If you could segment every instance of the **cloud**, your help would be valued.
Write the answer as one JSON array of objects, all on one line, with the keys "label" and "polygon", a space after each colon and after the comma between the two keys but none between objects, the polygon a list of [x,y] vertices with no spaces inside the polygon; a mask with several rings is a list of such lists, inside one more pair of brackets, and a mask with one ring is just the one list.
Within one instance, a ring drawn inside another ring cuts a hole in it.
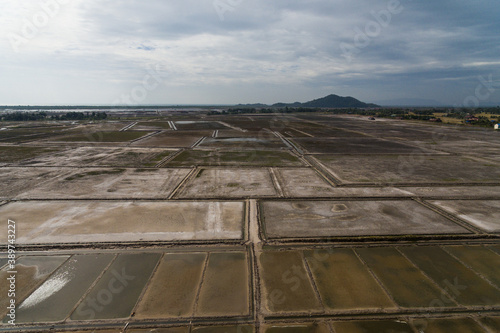
[{"label": "cloud", "polygon": [[[500,80],[500,65],[497,60],[500,49],[499,25],[500,9],[494,0],[470,1],[461,0],[430,2],[400,0],[400,12],[391,15],[387,24],[378,23],[377,13],[386,13],[395,0],[380,1],[314,0],[306,2],[287,0],[266,1],[262,0],[220,0],[228,6],[221,16],[213,0],[148,0],[74,0],[60,7],[34,35],[24,39],[27,24],[36,24],[34,17],[45,11],[41,4],[53,3],[59,0],[25,1],[4,0],[1,5],[0,18],[3,36],[17,35],[24,38],[16,53],[9,38],[1,39],[0,70],[4,82],[0,87],[0,104],[90,104],[111,103],[118,94],[127,92],[141,81],[150,68],[161,64],[168,78],[153,92],[148,95],[147,103],[182,103],[186,104],[295,101],[297,96],[307,99],[317,98],[326,93],[351,95],[368,101],[406,97],[429,98],[448,104],[458,102],[475,87],[478,76],[489,74]],[[341,44],[355,46],[357,50],[349,62],[344,55]],[[500,100],[499,92],[495,92],[490,99]]]}]

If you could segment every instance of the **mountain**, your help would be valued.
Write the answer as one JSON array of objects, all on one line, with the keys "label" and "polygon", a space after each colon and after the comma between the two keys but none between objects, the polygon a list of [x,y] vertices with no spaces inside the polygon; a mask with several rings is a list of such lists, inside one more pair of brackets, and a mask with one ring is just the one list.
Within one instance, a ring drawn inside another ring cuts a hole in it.
[{"label": "mountain", "polygon": [[303,103],[299,102],[289,103],[276,103],[272,105],[268,105],[259,103],[251,104],[239,104],[234,106],[249,108],[249,107],[258,108],[265,108],[269,107],[278,108],[286,108],[284,107],[298,108],[302,107],[303,108],[377,108],[381,106],[369,103],[365,103],[358,100],[352,97],[343,97],[336,95],[332,94],[325,97],[317,99]]},{"label": "mountain", "polygon": [[346,97],[342,97],[337,95],[332,94],[325,97],[307,102],[302,104],[303,107],[320,108],[366,108],[379,107],[375,104],[368,104],[360,101],[350,96]]},{"label": "mountain", "polygon": [[298,108],[296,107],[313,108],[374,108],[379,106],[375,104],[368,104],[360,101],[352,97],[343,97],[336,95],[332,94],[325,97],[313,100],[308,102],[302,103],[298,102],[292,103],[277,103],[272,105],[272,107],[282,108],[285,107],[291,107]]}]

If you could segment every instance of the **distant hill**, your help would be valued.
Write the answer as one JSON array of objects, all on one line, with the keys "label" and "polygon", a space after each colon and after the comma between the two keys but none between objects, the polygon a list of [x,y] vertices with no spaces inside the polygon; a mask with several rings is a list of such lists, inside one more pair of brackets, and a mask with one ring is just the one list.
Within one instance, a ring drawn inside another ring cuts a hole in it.
[{"label": "distant hill", "polygon": [[259,103],[251,104],[239,104],[235,106],[239,107],[243,107],[264,108],[268,107],[279,108],[283,108],[287,107],[294,108],[301,108],[299,107],[308,108],[377,108],[381,106],[375,104],[362,102],[355,98],[348,96],[349,97],[344,97],[332,94],[328,95],[328,96],[310,101],[303,103],[299,102],[289,103],[276,103],[272,105],[268,105]]},{"label": "distant hill", "polygon": [[320,108],[366,108],[379,107],[378,105],[365,103],[360,101],[355,98],[349,96],[347,97],[343,97],[336,95],[332,94],[325,97],[307,102],[302,104],[303,107]]},{"label": "distant hill", "polygon": [[370,104],[362,102],[352,97],[343,97],[336,95],[332,94],[325,97],[313,100],[308,102],[302,103],[298,102],[292,103],[277,103],[272,105],[272,107],[281,108],[288,107],[299,108],[297,107],[312,108],[374,108],[379,106],[375,104]]},{"label": "distant hill", "polygon": [[264,108],[269,107],[268,105],[260,103],[256,103],[254,104],[237,104],[236,107],[255,108]]},{"label": "distant hill", "polygon": [[303,105],[303,103],[297,102],[293,103],[278,103],[271,105],[274,107],[280,108],[287,107],[302,107]]}]

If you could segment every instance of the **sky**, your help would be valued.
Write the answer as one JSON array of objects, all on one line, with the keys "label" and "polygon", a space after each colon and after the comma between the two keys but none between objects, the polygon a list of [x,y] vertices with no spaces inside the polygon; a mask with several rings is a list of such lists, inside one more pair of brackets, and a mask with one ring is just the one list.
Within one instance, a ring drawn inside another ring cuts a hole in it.
[{"label": "sky", "polygon": [[396,0],[80,0],[1,0],[0,8],[0,105],[82,105],[215,104],[303,102],[331,94],[355,97],[365,102],[392,103],[417,99],[427,103],[461,106],[500,105],[500,5],[498,0],[442,0],[436,1]]}]

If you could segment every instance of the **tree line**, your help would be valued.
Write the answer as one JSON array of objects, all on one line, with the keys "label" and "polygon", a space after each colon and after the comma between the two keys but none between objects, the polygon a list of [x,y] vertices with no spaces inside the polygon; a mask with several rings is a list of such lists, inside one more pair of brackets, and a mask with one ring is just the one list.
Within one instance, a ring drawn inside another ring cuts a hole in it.
[{"label": "tree line", "polygon": [[107,119],[108,115],[104,112],[69,112],[61,114],[49,114],[45,112],[15,112],[13,113],[6,113],[0,115],[0,119],[3,121],[29,121],[52,120],[66,121],[85,120],[102,120]]}]

